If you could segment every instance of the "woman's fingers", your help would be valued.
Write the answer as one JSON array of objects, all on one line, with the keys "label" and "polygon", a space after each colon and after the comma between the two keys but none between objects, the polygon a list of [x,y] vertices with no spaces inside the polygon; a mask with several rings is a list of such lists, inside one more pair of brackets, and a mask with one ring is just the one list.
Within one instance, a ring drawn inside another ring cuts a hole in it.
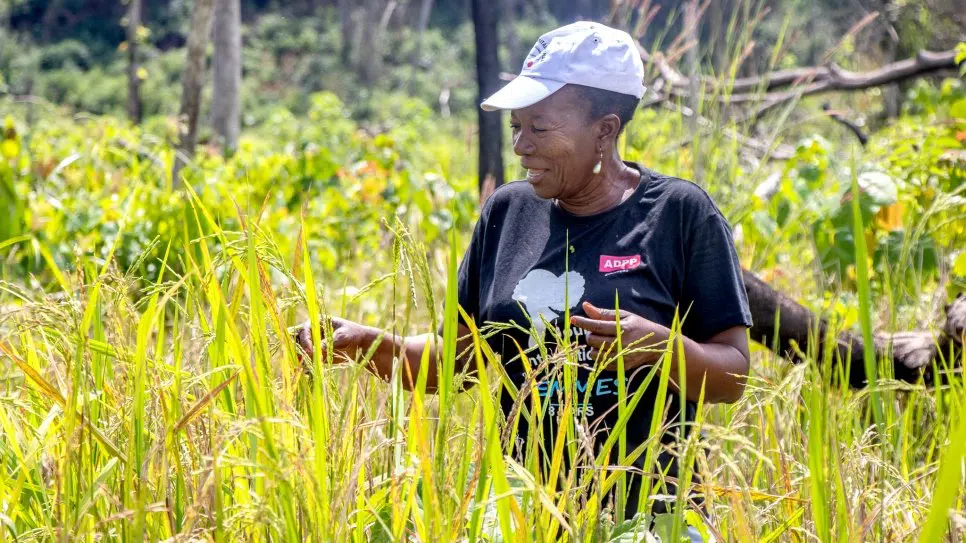
[{"label": "woman's fingers", "polygon": [[616,337],[592,333],[588,333],[585,337],[588,349],[588,356],[595,361],[601,353],[608,356],[613,354]]},{"label": "woman's fingers", "polygon": [[310,358],[312,357],[314,351],[311,330],[309,326],[302,326],[295,332],[294,337],[297,344],[306,355]]},{"label": "woman's fingers", "polygon": [[[341,351],[352,346],[354,337],[350,321],[336,317],[328,317],[331,323],[331,343],[335,356],[344,355]],[[315,347],[312,331],[311,322],[306,322],[294,334],[294,339],[307,358],[311,359],[314,355]],[[323,319],[319,321],[319,333],[320,343],[319,348],[320,354],[324,357],[329,346],[326,336],[326,325]],[[327,318],[323,315],[322,319]]]},{"label": "woman's fingers", "polygon": [[597,320],[616,320],[617,311],[608,309],[598,308],[586,300],[582,305],[583,308],[588,317]]},{"label": "woman's fingers", "polygon": [[585,340],[588,346],[599,349],[604,349],[616,340],[617,337],[594,333],[589,333],[585,335]]},{"label": "woman's fingers", "polygon": [[595,334],[615,336],[617,332],[617,325],[615,321],[611,320],[601,320],[578,316],[571,316],[571,325],[581,328]]}]

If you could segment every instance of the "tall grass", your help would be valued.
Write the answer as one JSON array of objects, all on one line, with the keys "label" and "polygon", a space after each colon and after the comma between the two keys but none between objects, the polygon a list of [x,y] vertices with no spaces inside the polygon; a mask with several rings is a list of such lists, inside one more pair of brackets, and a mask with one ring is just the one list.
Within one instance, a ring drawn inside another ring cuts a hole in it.
[{"label": "tall grass", "polygon": [[[6,320],[0,349],[7,361],[0,412],[0,452],[9,475],[0,481],[4,541],[161,540],[177,537],[228,540],[463,540],[467,539],[603,541],[643,531],[645,523],[626,523],[603,496],[612,488],[624,492],[626,471],[610,464],[607,453],[615,447],[625,462],[642,455],[650,466],[661,446],[653,439],[642,450],[626,451],[621,445],[621,425],[640,397],[623,392],[621,421],[599,455],[590,454],[580,422],[561,432],[552,452],[530,447],[522,460],[505,454],[519,423],[537,430],[549,416],[532,389],[519,391],[519,419],[501,420],[498,398],[501,376],[492,352],[473,328],[477,387],[460,394],[454,364],[456,237],[437,255],[445,265],[444,361],[439,370],[440,393],[426,395],[424,370],[413,394],[401,392],[401,367],[385,385],[364,371],[366,352],[356,364],[333,365],[319,355],[300,364],[287,331],[297,321],[288,306],[306,307],[317,342],[326,341],[324,314],[344,295],[318,282],[302,240],[301,278],[267,263],[284,261],[255,217],[239,215],[244,232],[224,232],[197,197],[187,217],[204,237],[184,239],[187,273],[157,281],[135,304],[128,297],[131,280],[108,265],[66,276],[73,295],[57,301],[27,298],[16,318]],[[707,498],[707,517],[682,509],[656,528],[672,539],[688,522],[725,540],[894,540],[916,535],[929,542],[949,528],[949,510],[960,506],[964,388],[960,379],[931,389],[910,385],[888,396],[901,418],[869,427],[865,413],[877,409],[873,394],[897,387],[886,380],[864,391],[831,389],[818,360],[794,368],[759,349],[749,393],[733,408],[703,407],[682,456],[697,457],[698,490]],[[424,274],[439,264],[404,262],[390,281],[375,281],[367,293],[393,301],[383,315],[412,316],[424,300],[415,286],[436,284]],[[399,225],[393,251],[408,259],[427,258]],[[647,379],[664,391],[672,377],[667,355]],[[566,421],[578,397],[565,387],[560,403]],[[268,280],[273,272],[287,276],[294,287],[281,291]],[[556,475],[543,480],[537,467],[543,454]],[[204,240],[220,239],[227,252],[216,256]],[[404,321],[385,321],[387,329],[411,330]],[[555,360],[565,368],[575,352],[566,350]],[[682,469],[683,493],[693,472]],[[644,498],[654,493],[646,478]],[[664,423],[655,416],[652,434]]]}]

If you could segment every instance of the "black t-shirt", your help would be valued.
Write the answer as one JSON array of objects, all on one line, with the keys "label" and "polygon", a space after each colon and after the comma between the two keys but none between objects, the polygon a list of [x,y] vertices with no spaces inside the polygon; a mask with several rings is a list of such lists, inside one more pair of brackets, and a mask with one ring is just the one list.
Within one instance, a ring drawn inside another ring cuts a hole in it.
[{"label": "black t-shirt", "polygon": [[[501,356],[505,370],[519,391],[528,379],[517,345],[527,351],[530,367],[536,369],[542,362],[533,333],[544,335],[551,360],[544,371],[530,376],[550,415],[560,414],[559,389],[563,379],[559,364],[553,364],[554,335],[545,331],[544,319],[560,333],[568,303],[571,315],[583,315],[582,302],[587,301],[600,308],[614,309],[616,292],[621,310],[634,313],[670,328],[677,309],[684,319],[682,333],[699,343],[732,326],[751,326],[751,317],[729,224],[704,190],[691,182],[658,174],[633,163],[626,163],[641,172],[641,181],[630,197],[612,209],[592,216],[574,216],[552,201],[538,197],[527,182],[513,182],[500,187],[487,199],[458,273],[458,302],[484,331],[489,323],[514,323],[532,333],[515,328],[504,329],[487,339],[492,349]],[[582,330],[571,327],[571,339],[578,344],[576,388],[579,398],[574,415],[584,419],[599,446],[618,419],[617,371],[594,371],[594,362],[587,355]],[[628,452],[647,439],[657,392],[656,377],[637,405],[625,430]],[[631,397],[648,371],[625,372],[626,396]],[[680,417],[678,393],[668,393],[669,420]],[[545,452],[553,451],[554,424],[545,424]],[[500,395],[504,413],[510,414],[514,403],[509,393]],[[690,420],[696,407],[689,401],[685,415]],[[520,435],[526,439],[527,423],[519,423]]]}]

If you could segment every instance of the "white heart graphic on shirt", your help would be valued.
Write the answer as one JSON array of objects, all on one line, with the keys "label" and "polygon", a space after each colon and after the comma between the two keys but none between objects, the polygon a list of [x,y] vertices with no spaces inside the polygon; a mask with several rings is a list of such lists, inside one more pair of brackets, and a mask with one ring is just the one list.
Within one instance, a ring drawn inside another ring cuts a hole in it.
[{"label": "white heart graphic on shirt", "polygon": [[558,311],[565,311],[569,300],[571,308],[576,307],[584,293],[585,280],[580,274],[574,271],[570,271],[558,276],[548,270],[540,269],[532,269],[515,287],[512,299],[523,303],[537,333],[536,337],[531,336],[529,343],[530,348],[535,347],[537,338],[543,338],[546,330],[545,321],[551,321],[559,316]]}]

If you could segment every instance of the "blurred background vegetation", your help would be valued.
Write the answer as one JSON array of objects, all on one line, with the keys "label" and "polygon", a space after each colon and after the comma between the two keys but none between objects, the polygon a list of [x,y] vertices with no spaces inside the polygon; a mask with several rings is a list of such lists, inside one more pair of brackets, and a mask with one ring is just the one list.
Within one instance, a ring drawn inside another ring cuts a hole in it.
[{"label": "blurred background vegetation", "polygon": [[[469,0],[368,0],[364,2],[242,0],[243,48],[243,125],[251,128],[266,122],[280,107],[300,116],[310,111],[312,92],[332,91],[344,102],[353,119],[385,124],[393,114],[420,108],[406,98],[439,113],[441,92],[448,91],[447,110],[456,116],[475,116],[476,87],[473,32]],[[779,68],[818,65],[833,61],[852,69],[872,67],[908,57],[923,49],[946,50],[962,41],[966,20],[962,6],[947,0],[786,0],[754,6],[747,2],[724,0],[710,2],[700,24],[699,37],[709,68],[720,69],[730,61],[727,22],[737,9],[761,13],[754,30],[754,46],[735,73],[739,78],[769,71],[774,46],[782,40]],[[32,95],[88,113],[124,115],[126,97],[126,4],[119,0],[1,0],[0,13],[0,92],[16,95]],[[180,97],[180,82],[192,2],[185,0],[163,0],[144,3],[139,46],[142,66],[144,113],[147,118],[176,115]],[[581,18],[600,20],[640,2],[612,2],[608,0],[496,0],[490,7],[500,13],[499,32],[501,68],[515,74],[534,39],[555,25]],[[658,11],[637,35],[646,46],[679,34],[683,3],[667,0],[647,3]],[[898,115],[911,87],[875,90],[855,99],[864,106],[860,114],[871,122]],[[857,35],[847,36],[854,23],[873,12],[882,14]],[[421,10],[431,14],[421,28]],[[631,28],[637,23],[633,14],[625,19]]]}]

